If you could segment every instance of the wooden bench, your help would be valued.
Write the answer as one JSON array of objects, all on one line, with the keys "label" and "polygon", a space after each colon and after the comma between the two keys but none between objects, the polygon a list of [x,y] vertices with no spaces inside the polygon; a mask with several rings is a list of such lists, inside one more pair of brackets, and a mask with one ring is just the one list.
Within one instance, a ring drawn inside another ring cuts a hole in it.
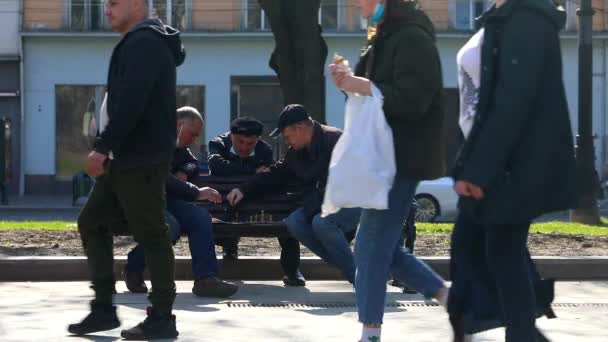
[{"label": "wooden bench", "polygon": [[193,183],[200,187],[210,187],[220,192],[224,200],[220,205],[204,201],[196,202],[200,206],[208,209],[213,219],[214,234],[216,238],[237,237],[290,237],[284,220],[301,205],[301,197],[298,192],[292,191],[282,194],[247,196],[235,207],[230,206],[226,199],[227,194],[237,186],[251,179],[251,177],[231,177],[201,176]]},{"label": "wooden bench", "polygon": [[[282,194],[275,194],[251,196],[247,196],[235,207],[230,206],[225,198],[232,189],[243,183],[249,181],[252,177],[222,177],[201,175],[193,183],[199,187],[210,187],[220,192],[224,200],[220,205],[205,201],[200,201],[196,204],[207,209],[212,216],[214,233],[215,238],[240,237],[290,237],[285,220],[293,211],[302,206],[302,197],[295,186],[288,187],[287,192]],[[113,230],[116,235],[128,235],[127,230],[122,230],[118,228]],[[349,242],[354,239],[354,231],[346,236]],[[413,248],[413,240],[411,243]]]}]

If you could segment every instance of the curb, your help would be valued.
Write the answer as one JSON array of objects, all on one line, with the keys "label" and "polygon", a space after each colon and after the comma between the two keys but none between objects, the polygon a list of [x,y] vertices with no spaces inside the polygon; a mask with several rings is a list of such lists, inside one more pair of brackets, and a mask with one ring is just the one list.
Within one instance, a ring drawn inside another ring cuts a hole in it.
[{"label": "curb", "polygon": [[[90,279],[86,257],[7,257],[0,259],[0,282],[15,281],[81,281]],[[546,278],[553,278],[559,280],[608,280],[608,256],[596,257],[537,257],[533,258],[541,274]],[[219,258],[220,268],[220,277],[227,279],[252,280],[276,280],[281,278],[283,274],[278,257],[240,257],[238,261],[224,261]],[[318,258],[307,257],[301,259],[301,271],[308,280],[334,280],[343,279],[339,271]],[[191,259],[187,257],[176,257],[175,264],[175,275],[177,280],[192,280],[191,265]],[[424,261],[443,277],[448,280],[449,270],[449,257],[420,257]],[[126,262],[126,256],[115,257],[114,268],[116,279],[121,279],[121,272]]]}]

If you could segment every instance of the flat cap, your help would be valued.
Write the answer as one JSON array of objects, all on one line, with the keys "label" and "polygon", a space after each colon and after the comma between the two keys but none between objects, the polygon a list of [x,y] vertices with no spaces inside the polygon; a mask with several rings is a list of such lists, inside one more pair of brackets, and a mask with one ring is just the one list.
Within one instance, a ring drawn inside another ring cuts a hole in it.
[{"label": "flat cap", "polygon": [[263,131],[263,124],[255,118],[247,117],[236,118],[231,124],[230,131],[233,134],[252,135],[261,136]]}]

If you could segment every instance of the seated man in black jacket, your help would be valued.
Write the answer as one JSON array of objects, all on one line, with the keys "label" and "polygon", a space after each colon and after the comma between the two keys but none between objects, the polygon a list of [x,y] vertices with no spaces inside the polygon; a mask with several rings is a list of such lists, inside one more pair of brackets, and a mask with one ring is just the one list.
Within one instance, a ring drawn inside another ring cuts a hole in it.
[{"label": "seated man in black jacket", "polygon": [[[178,140],[171,167],[171,173],[166,180],[167,211],[176,219],[179,224],[171,226],[170,237],[173,242],[178,240],[182,232],[187,233],[192,260],[192,270],[195,281],[192,291],[195,295],[203,297],[228,297],[236,293],[238,287],[234,284],[220,280],[217,276],[218,272],[218,264],[216,256],[211,217],[208,211],[192,202],[198,200],[208,200],[216,203],[221,202],[221,195],[216,190],[209,188],[199,188],[188,181],[198,176],[198,161],[192,154],[188,146],[194,143],[204,125],[204,121],[201,115],[194,107],[184,107],[177,110],[177,128]],[[145,267],[145,260],[143,248],[138,245],[129,253],[124,275],[127,286],[132,292],[147,292],[143,278],[143,271]]]},{"label": "seated man in black jacket", "polygon": [[[253,175],[269,171],[269,167],[273,164],[272,148],[267,143],[260,139],[263,129],[262,123],[255,119],[244,117],[233,121],[229,132],[219,136],[209,142],[209,167],[211,175],[220,176],[234,176]],[[292,238],[278,238],[281,246],[281,264],[285,273],[284,284],[290,286],[305,286],[305,280],[299,270],[300,256],[300,249],[298,241]],[[217,243],[223,246],[224,258],[229,259],[238,259],[237,251],[238,239],[223,239]]]},{"label": "seated man in black jacket", "polygon": [[288,105],[280,115],[277,128],[270,136],[282,135],[289,148],[284,158],[271,166],[269,171],[257,174],[252,181],[232,190],[227,197],[230,204],[235,205],[245,197],[271,191],[284,190],[289,183],[297,182],[302,188],[304,194],[303,207],[294,211],[286,221],[290,234],[324,260],[340,269],[346,279],[352,283],[355,275],[354,258],[346,236],[352,236],[359,223],[361,208],[345,208],[336,213],[323,218],[320,214],[329,168],[332,151],[342,133],[339,129],[319,124],[312,119],[302,105]]},{"label": "seated man in black jacket", "polygon": [[[209,156],[208,161],[210,174],[214,176],[221,176],[225,177],[249,175],[253,175],[257,173],[267,171],[269,166],[273,163],[273,154],[271,148],[267,143],[260,139],[263,129],[263,124],[254,118],[243,117],[235,120],[231,123],[230,132],[225,133],[218,136],[209,142]],[[223,256],[224,260],[234,260],[238,259],[238,238],[224,238],[222,239],[216,239],[216,244],[223,247]]]}]

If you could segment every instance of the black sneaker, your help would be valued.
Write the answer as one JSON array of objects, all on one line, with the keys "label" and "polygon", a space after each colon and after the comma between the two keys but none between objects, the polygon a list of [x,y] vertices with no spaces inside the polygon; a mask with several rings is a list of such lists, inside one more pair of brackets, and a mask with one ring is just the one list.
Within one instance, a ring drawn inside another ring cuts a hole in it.
[{"label": "black sneaker", "polygon": [[283,282],[285,286],[288,286],[301,287],[306,285],[306,281],[304,277],[299,270],[294,273],[286,275],[283,278]]},{"label": "black sneaker", "polygon": [[91,312],[79,323],[68,325],[68,332],[75,335],[84,335],[101,331],[111,330],[119,327],[120,325],[116,312],[116,307],[111,305],[91,304]]},{"label": "black sneaker", "polygon": [[237,285],[220,279],[212,276],[213,277],[208,277],[195,281],[192,291],[196,296],[203,297],[210,297],[227,298],[233,295],[239,290]]},{"label": "black sneaker", "polygon": [[161,315],[154,311],[152,307],[147,307],[147,317],[143,322],[132,328],[121,332],[121,337],[127,340],[139,340],[162,339],[173,339],[178,336],[178,332],[176,329],[175,315],[166,316]]},{"label": "black sneaker", "polygon": [[225,250],[222,253],[222,260],[227,261],[234,261],[238,260],[238,251],[236,250],[227,250],[223,249]]}]

